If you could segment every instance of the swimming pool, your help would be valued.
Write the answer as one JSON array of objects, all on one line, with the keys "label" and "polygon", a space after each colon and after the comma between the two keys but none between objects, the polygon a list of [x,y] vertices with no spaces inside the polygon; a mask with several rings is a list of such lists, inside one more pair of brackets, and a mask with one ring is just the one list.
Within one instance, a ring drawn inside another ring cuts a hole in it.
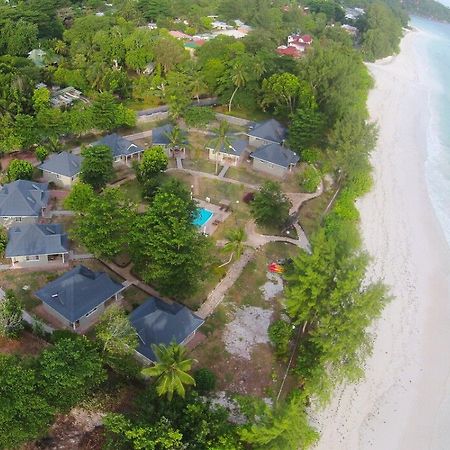
[{"label": "swimming pool", "polygon": [[194,219],[193,224],[198,227],[202,227],[212,218],[213,214],[214,213],[204,208],[198,208],[197,210],[198,212],[197,217]]}]

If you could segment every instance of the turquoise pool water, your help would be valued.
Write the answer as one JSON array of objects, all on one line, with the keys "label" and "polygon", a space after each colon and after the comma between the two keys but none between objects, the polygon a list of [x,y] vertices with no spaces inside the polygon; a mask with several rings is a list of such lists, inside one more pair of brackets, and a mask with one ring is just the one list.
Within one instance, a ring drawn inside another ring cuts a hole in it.
[{"label": "turquoise pool water", "polygon": [[198,208],[198,213],[196,218],[194,219],[193,224],[200,228],[204,226],[212,217],[214,213],[204,208]]}]

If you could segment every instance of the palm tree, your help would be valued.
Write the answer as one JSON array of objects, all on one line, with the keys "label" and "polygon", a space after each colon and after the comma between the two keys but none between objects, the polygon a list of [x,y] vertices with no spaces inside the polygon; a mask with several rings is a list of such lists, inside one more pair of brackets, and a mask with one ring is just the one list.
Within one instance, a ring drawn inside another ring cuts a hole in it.
[{"label": "palm tree", "polygon": [[183,147],[186,142],[184,134],[181,129],[177,126],[174,126],[171,130],[170,132],[166,132],[165,135],[169,141],[169,146],[171,150],[175,149],[179,149]]},{"label": "palm tree", "polygon": [[204,93],[207,89],[206,83],[205,83],[203,79],[199,74],[195,74],[195,76],[192,80],[191,82],[191,86],[192,96],[193,96],[197,99],[197,103],[199,103],[200,99],[199,98],[200,94]]},{"label": "palm tree", "polygon": [[186,357],[186,351],[185,347],[174,342],[167,346],[161,344],[152,346],[158,362],[153,366],[142,370],[142,374],[154,377],[156,377],[157,392],[159,396],[167,395],[168,399],[172,400],[174,392],[184,398],[185,396],[185,385],[195,385],[195,381],[193,377],[188,374],[192,366],[193,360]]},{"label": "palm tree", "polygon": [[237,260],[240,258],[244,250],[245,244],[247,237],[244,228],[240,227],[235,229],[230,230],[226,236],[228,242],[224,245],[223,250],[231,253],[229,260],[225,263],[218,267],[223,267],[231,262],[234,256],[235,256]]},{"label": "palm tree", "polygon": [[231,75],[231,79],[235,88],[230,98],[228,107],[228,111],[231,112],[231,108],[233,99],[239,88],[244,87],[248,79],[248,75],[245,67],[243,62],[238,60],[232,68]]},{"label": "palm tree", "polygon": [[60,40],[57,40],[54,45],[54,50],[56,54],[61,55],[65,55],[67,52],[67,45],[64,41]]},{"label": "palm tree", "polygon": [[218,155],[222,148],[231,147],[231,142],[229,134],[229,123],[225,121],[221,121],[218,127],[212,130],[212,131],[216,136],[210,140],[210,144],[209,144],[214,151],[215,157],[215,173],[217,176],[218,168]]}]

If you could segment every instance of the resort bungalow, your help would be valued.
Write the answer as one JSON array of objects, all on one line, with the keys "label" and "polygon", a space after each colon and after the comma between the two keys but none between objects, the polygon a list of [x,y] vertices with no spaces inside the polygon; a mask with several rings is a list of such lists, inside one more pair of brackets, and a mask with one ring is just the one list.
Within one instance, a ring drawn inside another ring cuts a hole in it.
[{"label": "resort bungalow", "polygon": [[209,153],[209,160],[216,161],[220,164],[225,164],[231,166],[237,166],[239,162],[243,159],[248,144],[247,140],[239,139],[234,139],[229,146],[222,145],[221,149],[217,151],[213,147],[207,146]]},{"label": "resort bungalow", "polygon": [[[152,129],[152,146],[160,146],[164,148],[168,157],[178,157],[185,158],[185,147],[180,147],[172,146],[171,144],[170,135],[174,129],[174,126],[170,124],[168,124]],[[185,142],[185,136],[183,133],[182,137]]]},{"label": "resort bungalow", "polygon": [[170,141],[169,136],[172,131],[174,127],[170,124],[167,124],[153,129],[152,132],[152,145],[154,146],[158,146],[167,147],[170,145]]},{"label": "resort bungalow", "polygon": [[12,266],[28,267],[58,261],[63,263],[67,262],[69,249],[67,234],[63,232],[63,227],[59,224],[23,224],[12,226],[8,232],[8,241],[5,253],[6,258],[11,258]]},{"label": "resort bungalow", "polygon": [[123,162],[126,164],[134,158],[140,159],[141,154],[144,152],[144,149],[138,146],[127,139],[115,133],[104,137],[94,145],[105,145],[109,147],[112,151],[113,159],[115,163]]},{"label": "resort bungalow", "polygon": [[33,294],[43,302],[44,309],[51,315],[66,326],[75,330],[79,328],[85,329],[94,323],[100,316],[108,305],[119,298],[120,292],[124,290],[126,286],[116,282],[103,272],[95,272],[81,265],[79,265],[43,287]]},{"label": "resort bungalow", "polygon": [[81,168],[82,157],[78,155],[64,151],[63,152],[52,155],[38,167],[43,172],[43,176],[46,181],[51,182],[63,187],[70,187],[78,178]]},{"label": "resort bungalow", "polygon": [[19,180],[3,185],[0,189],[0,224],[6,227],[8,227],[18,222],[27,223],[36,223],[43,213],[48,204],[49,198],[48,183],[39,183],[26,180]]},{"label": "resort bungalow", "polygon": [[203,324],[204,320],[194,314],[186,307],[176,303],[169,304],[157,298],[150,298],[137,308],[129,315],[129,319],[133,327],[135,328],[139,338],[139,345],[136,352],[147,362],[155,362],[156,358],[151,346],[154,344],[169,344],[173,342],[180,344],[186,344],[195,334],[197,329]]},{"label": "resort bungalow", "polygon": [[279,144],[269,144],[259,148],[249,156],[253,159],[253,168],[255,169],[280,178],[285,176],[287,172],[291,171],[299,161],[299,156],[289,149]]},{"label": "resort bungalow", "polygon": [[275,119],[270,119],[264,122],[258,123],[250,128],[247,134],[249,138],[249,145],[257,147],[274,143],[277,144],[281,144],[285,140],[286,136],[286,130],[284,126]]}]

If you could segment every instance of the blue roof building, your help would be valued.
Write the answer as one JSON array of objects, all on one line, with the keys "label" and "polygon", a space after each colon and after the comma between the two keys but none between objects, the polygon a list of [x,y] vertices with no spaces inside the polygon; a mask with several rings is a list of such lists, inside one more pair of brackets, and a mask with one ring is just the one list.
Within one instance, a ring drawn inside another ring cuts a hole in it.
[{"label": "blue roof building", "polygon": [[167,345],[173,342],[180,344],[185,344],[194,335],[196,331],[205,321],[197,316],[184,306],[176,303],[169,304],[159,299],[152,297],[133,311],[129,316],[129,320],[139,336],[140,344],[137,350],[145,359],[156,362],[156,357],[151,347],[154,344],[163,344]]},{"label": "blue roof building", "polygon": [[0,222],[5,226],[9,227],[12,223],[17,222],[36,223],[48,204],[49,198],[48,183],[39,183],[26,180],[18,180],[4,185],[0,189]]},{"label": "blue roof building", "polygon": [[104,136],[104,137],[94,145],[106,145],[111,149],[114,161],[117,162],[123,161],[127,163],[129,158],[132,158],[136,156],[139,157],[144,150],[142,147],[138,146],[129,140],[115,133],[105,136]]},{"label": "blue roof building", "polygon": [[66,256],[69,251],[69,243],[66,232],[64,233],[62,225],[58,224],[21,224],[10,227],[8,234],[8,241],[5,253],[6,257],[11,258],[13,266],[18,263],[21,265],[28,266],[39,264],[43,264],[61,259],[64,264]]},{"label": "blue roof building", "polygon": [[117,299],[119,294],[125,287],[121,284],[111,279],[109,275],[103,272],[95,272],[84,266],[79,265],[43,287],[34,294],[37,298],[41,300],[46,310],[54,316],[66,326],[76,329],[80,327],[85,328],[92,324],[101,314],[104,310],[108,301]]},{"label": "blue roof building", "polygon": [[76,181],[81,170],[82,156],[64,151],[63,152],[51,155],[48,159],[37,167],[43,171],[44,178],[48,181],[64,186],[71,186],[74,181]]}]

